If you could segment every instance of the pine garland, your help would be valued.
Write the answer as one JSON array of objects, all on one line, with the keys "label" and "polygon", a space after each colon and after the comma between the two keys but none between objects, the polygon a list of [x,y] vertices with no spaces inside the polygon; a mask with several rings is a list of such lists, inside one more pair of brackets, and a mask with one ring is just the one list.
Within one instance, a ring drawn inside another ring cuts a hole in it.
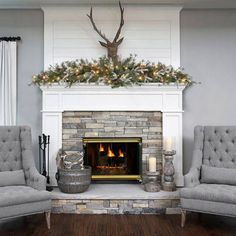
[{"label": "pine garland", "polygon": [[128,58],[120,59],[114,64],[107,56],[101,57],[97,60],[88,61],[83,59],[79,60],[63,62],[50,67],[47,71],[44,71],[37,75],[33,76],[32,83],[39,86],[46,85],[51,85],[56,83],[61,84],[65,84],[70,87],[75,84],[82,83],[93,83],[109,85],[113,88],[130,86],[135,85],[141,85],[144,83],[157,83],[166,84],[173,83],[189,85],[193,82],[188,74],[183,73],[183,68],[175,69],[171,66],[167,66],[159,62],[157,64],[146,61],[137,62],[134,56],[130,55]]}]

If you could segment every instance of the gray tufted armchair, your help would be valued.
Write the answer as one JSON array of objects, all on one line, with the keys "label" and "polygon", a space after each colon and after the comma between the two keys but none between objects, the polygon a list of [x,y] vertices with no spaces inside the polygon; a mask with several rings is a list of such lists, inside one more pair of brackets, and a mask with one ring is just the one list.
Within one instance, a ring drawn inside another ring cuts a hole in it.
[{"label": "gray tufted armchair", "polygon": [[186,211],[191,211],[214,214],[229,216],[236,216],[236,127],[218,126],[196,126],[194,132],[194,147],[192,163],[189,173],[185,177],[185,188],[181,189],[180,196],[182,211],[182,218],[181,225],[184,227],[186,215]]},{"label": "gray tufted armchair", "polygon": [[35,166],[32,150],[31,137],[31,131],[29,127],[21,126],[0,126],[0,220],[27,215],[46,212],[47,227],[50,228],[50,220],[51,200],[50,193],[46,191],[46,181],[45,177],[39,174]]}]

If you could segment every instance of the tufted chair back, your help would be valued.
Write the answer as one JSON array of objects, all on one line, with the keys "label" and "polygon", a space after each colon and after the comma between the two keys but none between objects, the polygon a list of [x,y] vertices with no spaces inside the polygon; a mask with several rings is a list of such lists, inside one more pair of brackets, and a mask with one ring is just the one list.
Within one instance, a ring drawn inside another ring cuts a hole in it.
[{"label": "tufted chair back", "polygon": [[208,166],[224,168],[236,168],[236,127],[232,126],[233,127],[227,126],[204,126],[202,130],[204,134],[202,137],[203,137],[203,164]]},{"label": "tufted chair back", "polygon": [[21,145],[21,141],[20,137],[21,131],[21,127],[17,127],[5,126],[4,127],[0,127],[0,172],[5,171],[12,171],[19,170],[23,168],[22,164]]},{"label": "tufted chair back", "polygon": [[35,181],[31,176],[32,171],[36,171],[35,164],[32,151],[32,142],[31,131],[30,127],[24,126],[0,126],[0,172],[7,171],[13,171],[23,169],[25,177],[26,184],[32,186],[34,185]]}]

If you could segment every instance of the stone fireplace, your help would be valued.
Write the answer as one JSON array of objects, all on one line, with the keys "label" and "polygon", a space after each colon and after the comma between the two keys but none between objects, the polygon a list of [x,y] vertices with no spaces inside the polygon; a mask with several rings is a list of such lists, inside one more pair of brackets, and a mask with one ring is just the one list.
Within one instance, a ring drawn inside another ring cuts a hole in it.
[{"label": "stone fireplace", "polygon": [[[119,147],[126,156],[130,156],[127,146],[132,138],[137,138],[137,145],[141,145],[141,153],[138,157],[140,162],[139,175],[145,170],[146,157],[150,155],[156,156],[162,163],[162,140],[166,137],[174,137],[176,153],[174,158],[175,174],[175,181],[177,186],[183,186],[182,127],[182,94],[185,87],[174,84],[167,85],[159,84],[147,84],[126,88],[112,89],[104,85],[90,84],[80,84],[67,88],[62,85],[42,86],[43,103],[42,108],[42,132],[51,136],[49,165],[52,184],[57,185],[54,177],[57,170],[55,159],[58,151],[61,148],[71,151],[83,150],[91,152],[90,148],[100,149],[100,143],[103,144],[104,151],[92,155],[94,159],[103,158],[102,162],[93,165],[113,167],[126,167],[128,159],[116,163],[112,159],[109,165],[107,158],[109,147],[115,156],[119,158]],[[181,7],[125,5],[125,26],[123,33],[125,40],[119,50],[119,55],[123,58],[131,54],[136,54],[139,60],[148,60],[156,63],[160,61],[168,65],[172,65],[177,69],[180,65],[180,38],[179,15]],[[179,202],[179,192],[168,192],[148,193],[143,191],[141,185],[129,184],[105,184],[92,184],[86,193],[70,195],[55,191],[53,197],[53,212],[93,214],[129,214],[173,212],[172,208],[177,206]],[[106,52],[97,42],[97,36],[86,16],[90,8],[86,6],[69,6],[63,7],[46,6],[42,8],[44,12],[44,67],[45,71],[50,65],[81,58],[85,59],[98,58]],[[120,16],[117,12],[117,6],[94,6],[97,20],[105,24],[107,34],[113,35],[114,25],[119,24]],[[122,146],[118,147],[113,139],[128,139],[121,142]],[[137,175],[136,171],[124,174]],[[83,114],[88,121],[83,120]]]},{"label": "stone fireplace", "polygon": [[84,151],[85,157],[85,163],[92,166],[93,175],[93,179],[112,179],[139,180],[142,174],[146,169],[146,162],[149,157],[153,156],[157,157],[159,164],[162,160],[162,113],[155,111],[81,111],[66,111],[62,113],[62,147],[65,152],[76,151]]},{"label": "stone fireplace", "polygon": [[[63,121],[67,118],[63,117],[70,112],[76,114],[88,112],[93,115],[113,113],[124,112],[128,114],[137,112],[143,115],[136,119],[146,119],[145,115],[156,113],[160,123],[156,126],[152,125],[148,128],[159,137],[154,139],[146,138],[148,130],[137,125],[143,125],[141,120],[134,125],[131,120],[124,120],[124,115],[116,115],[116,126],[112,126],[113,118],[103,119],[106,123],[103,128],[99,129],[100,122],[90,122],[90,125],[98,126],[92,128],[86,127],[89,131],[84,138],[111,137],[135,137],[142,138],[142,169],[144,169],[145,160],[147,155],[153,155],[161,160],[162,138],[172,136],[176,139],[174,165],[176,170],[175,179],[177,186],[183,186],[182,159],[182,94],[184,86],[173,84],[168,85],[147,83],[142,86],[135,86],[127,88],[112,89],[104,85],[90,84],[81,84],[66,88],[62,85],[42,86],[43,95],[42,116],[42,132],[51,136],[49,167],[52,183],[56,186],[55,174],[57,170],[55,158],[59,148],[82,150],[83,146],[83,137],[79,137],[80,133],[75,129],[65,128]],[[177,69],[180,65],[180,37],[179,14],[182,7],[142,6],[127,5],[125,9],[125,27],[123,31],[125,40],[119,50],[119,54],[123,57],[136,53],[139,59],[149,60],[153,62],[162,62],[168,65],[172,65]],[[42,8],[44,12],[44,66],[45,70],[51,65],[65,61],[82,58],[86,59],[97,58],[106,52],[98,44],[96,39],[97,35],[92,28],[86,14],[90,11],[88,6],[59,7],[46,6]],[[113,35],[114,26],[120,19],[116,6],[93,6],[96,11],[96,18],[107,25],[107,34]],[[65,136],[70,136],[67,143]],[[69,124],[77,124],[73,121]],[[111,125],[107,126],[110,120]]]},{"label": "stone fireplace", "polygon": [[134,137],[142,139],[142,146],[141,169],[145,170],[145,164],[148,156],[155,156],[162,162],[162,140],[166,137],[173,137],[176,141],[175,145],[176,153],[174,160],[175,171],[175,181],[178,186],[182,186],[183,182],[182,163],[183,165],[182,152],[182,94],[184,86],[172,84],[173,85],[148,84],[141,86],[136,86],[125,88],[113,89],[104,85],[86,84],[81,84],[67,89],[63,86],[55,85],[48,87],[41,87],[43,94],[43,107],[42,111],[43,121],[43,133],[51,136],[49,167],[52,184],[56,186],[56,181],[54,177],[57,170],[56,163],[56,157],[57,153],[60,148],[69,151],[83,150],[83,145],[85,142],[86,138],[129,138]]}]

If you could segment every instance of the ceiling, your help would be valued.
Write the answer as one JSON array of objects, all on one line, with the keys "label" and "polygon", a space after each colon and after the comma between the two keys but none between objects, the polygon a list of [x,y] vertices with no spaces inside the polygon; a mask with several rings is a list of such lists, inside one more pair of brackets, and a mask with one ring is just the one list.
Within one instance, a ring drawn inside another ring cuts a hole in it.
[{"label": "ceiling", "polygon": [[[180,5],[184,7],[185,8],[213,8],[211,9],[220,8],[236,8],[236,0],[122,0],[120,1],[124,4],[144,4],[142,5],[151,4],[174,5]],[[43,5],[52,5],[57,4],[64,5],[87,4],[91,5],[92,4],[117,4],[118,0],[0,0],[0,8],[39,8]]]}]

